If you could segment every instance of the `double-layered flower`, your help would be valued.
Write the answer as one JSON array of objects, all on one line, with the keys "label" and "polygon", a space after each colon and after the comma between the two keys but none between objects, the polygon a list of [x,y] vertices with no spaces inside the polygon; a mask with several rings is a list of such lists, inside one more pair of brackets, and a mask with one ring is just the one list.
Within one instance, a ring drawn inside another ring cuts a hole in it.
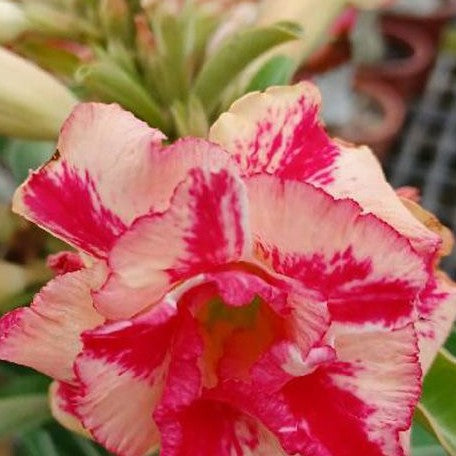
[{"label": "double-layered flower", "polygon": [[411,202],[404,203],[386,182],[378,163],[369,150],[329,138],[318,121],[319,95],[313,85],[305,83],[247,95],[232,106],[211,128],[210,141],[188,137],[166,146],[163,135],[115,105],[79,104],[62,128],[55,157],[25,181],[14,198],[15,210],[78,249],[79,253],[62,253],[49,262],[58,274],[35,298],[30,307],[15,310],[0,321],[0,358],[30,366],[56,379],[51,390],[54,415],[67,426],[86,432],[116,455],[141,456],[159,448],[162,456],[250,456],[303,455],[308,456],[403,456],[406,452],[406,435],[420,392],[421,379],[454,318],[454,286],[434,270],[439,258],[448,247],[448,235],[434,219]]}]

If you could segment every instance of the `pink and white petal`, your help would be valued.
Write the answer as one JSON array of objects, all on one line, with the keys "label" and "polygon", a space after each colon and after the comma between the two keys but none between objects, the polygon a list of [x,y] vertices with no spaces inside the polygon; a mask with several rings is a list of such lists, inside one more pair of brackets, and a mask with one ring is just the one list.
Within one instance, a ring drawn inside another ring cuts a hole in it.
[{"label": "pink and white petal", "polygon": [[403,187],[396,188],[395,192],[399,197],[413,202],[418,204],[420,202],[421,198],[421,194],[419,189],[415,187],[411,186],[401,186]]},{"label": "pink and white petal", "polygon": [[386,180],[377,159],[367,147],[357,147],[328,137],[318,118],[321,100],[318,89],[311,82],[302,82],[290,87],[273,87],[262,93],[249,94],[234,103],[228,112],[223,114],[210,130],[210,139],[219,144],[232,154],[240,166],[244,175],[249,176],[260,173],[273,174],[286,179],[294,179],[311,183],[324,189],[336,198],[350,198],[358,202],[366,213],[371,212],[387,222],[405,236],[410,238],[415,248],[428,258],[432,257],[438,247],[439,239],[410,215]]},{"label": "pink and white petal", "polygon": [[96,327],[103,322],[104,318],[95,311],[92,300],[91,291],[101,285],[105,278],[105,270],[101,264],[91,269],[86,269],[61,275],[50,281],[35,297],[30,307],[17,309],[5,315],[0,321],[0,359],[28,366],[56,379],[64,381],[71,381],[73,377],[73,362],[82,347],[79,335],[85,330]]},{"label": "pink and white petal", "polygon": [[211,400],[200,399],[193,403],[179,414],[177,419],[181,430],[178,441],[172,447],[167,445],[162,448],[161,456],[205,456],[209,455],[226,456],[283,456],[287,455],[280,445],[275,436],[254,419],[225,403]]},{"label": "pink and white petal", "polygon": [[[183,423],[180,419],[185,416],[185,411],[196,401],[200,398],[203,385],[203,375],[200,360],[203,354],[204,344],[197,322],[188,310],[184,307],[179,309],[179,317],[174,340],[170,350],[170,359],[165,387],[160,401],[154,411],[153,416],[161,435],[161,456],[181,455],[180,450],[184,436]],[[183,450],[195,452],[195,445],[183,449]]]},{"label": "pink and white petal", "polygon": [[12,209],[70,243],[94,255],[101,256],[109,249],[117,236],[125,229],[125,225],[137,215],[136,211],[143,206],[146,211],[151,202],[143,200],[145,187],[150,178],[148,172],[152,164],[149,156],[152,147],[161,147],[161,142],[164,137],[159,131],[152,129],[119,106],[94,103],[84,103],[77,106],[62,127],[55,155],[49,162],[32,174],[16,193]]},{"label": "pink and white petal", "polygon": [[339,362],[322,367],[311,374],[292,381],[283,390],[283,395],[296,419],[296,430],[288,429],[278,430],[278,435],[289,452],[301,452],[299,439],[292,439],[293,434],[305,430],[317,444],[318,451],[309,454],[336,456],[349,456],[361,454],[367,456],[404,456],[399,439],[399,433],[410,428],[413,411],[420,394],[420,371],[415,331],[411,325],[402,330],[356,334],[341,334],[336,337],[335,344]]},{"label": "pink and white petal", "polygon": [[336,357],[334,349],[327,345],[315,346],[306,353],[297,344],[287,341],[282,341],[277,343],[271,348],[255,363],[250,372],[250,380],[257,394],[279,394],[280,390],[289,382],[296,378],[310,374],[320,367],[335,361]]},{"label": "pink and white petal", "polygon": [[[255,297],[259,297],[263,300],[278,314],[283,314],[288,315],[291,308],[288,304],[287,300],[288,290],[288,284],[278,282],[272,283],[268,282],[268,277],[262,278],[259,276],[246,271],[242,269],[237,269],[221,271],[204,274],[204,279],[209,283],[214,283],[217,290],[217,294],[223,301],[225,305],[232,307],[239,307],[247,305],[251,303]],[[274,282],[272,278],[269,279]]]},{"label": "pink and white petal", "polygon": [[247,95],[235,102],[227,113],[222,114],[210,130],[209,138],[223,147],[234,156],[245,177],[260,173],[274,174],[284,178],[307,180],[324,184],[332,180],[333,163],[339,152],[338,148],[329,138],[318,120],[321,97],[316,86],[308,82],[302,82],[294,86],[269,88],[263,93],[255,92]]},{"label": "pink and white petal", "polygon": [[82,435],[86,437],[90,437],[90,434],[85,429],[79,419],[74,409],[74,397],[78,392],[78,387],[64,382],[54,381],[51,385],[49,390],[50,400],[50,406],[53,417],[63,426],[71,431]]},{"label": "pink and white petal", "polygon": [[304,294],[295,293],[289,294],[289,302],[291,309],[291,313],[287,320],[287,329],[290,338],[296,345],[306,358],[314,347],[319,347],[321,339],[327,331],[330,324],[330,315],[327,307],[327,303]]},{"label": "pink and white petal", "polygon": [[277,334],[275,340],[260,356],[250,370],[250,380],[257,391],[263,390],[269,393],[276,391],[293,378],[311,373],[320,366],[334,360],[334,350],[325,344],[324,337],[329,327],[330,322],[329,313],[324,302],[317,301],[308,296],[299,295],[295,293],[290,293],[287,302],[289,311],[284,318],[284,326],[281,334]]},{"label": "pink and white petal", "polygon": [[155,411],[154,416],[162,436],[161,456],[187,456],[191,455],[202,456],[211,455],[230,456],[235,455],[239,456],[250,455],[255,456],[286,455],[276,438],[258,422],[253,418],[232,407],[226,402],[204,397],[203,378],[200,365],[204,344],[195,321],[187,309],[181,309],[179,329],[173,345],[167,383],[161,402]]},{"label": "pink and white petal", "polygon": [[83,268],[84,266],[84,262],[80,255],[76,252],[68,251],[63,251],[55,254],[49,255],[46,262],[48,267],[57,275],[61,275],[70,272],[74,272]]},{"label": "pink and white petal", "polygon": [[359,203],[365,213],[372,213],[386,222],[410,240],[415,250],[428,260],[432,259],[440,246],[440,238],[412,215],[404,206],[400,198],[386,180],[380,164],[369,148],[362,146],[358,147],[336,140],[340,153],[336,159],[333,175],[334,179],[327,184],[322,186],[327,192],[336,198],[350,198]]},{"label": "pink and white petal", "polygon": [[439,256],[447,256],[452,252],[454,245],[454,236],[451,230],[442,224],[436,216],[422,207],[416,202],[410,199],[402,197],[401,199],[402,203],[413,216],[416,219],[430,231],[434,233],[440,241],[438,253]]},{"label": "pink and white petal", "polygon": [[[370,406],[369,416],[365,420],[366,426],[370,439],[379,443],[383,449],[385,455],[402,455],[402,448],[400,434],[411,427],[414,410],[421,394],[421,383],[422,373],[420,365],[416,331],[412,324],[402,329],[386,332],[373,332],[369,334],[345,334],[341,333],[335,337],[335,346],[338,358],[342,364],[334,369],[328,368],[333,382],[340,388],[352,392],[357,397]],[[394,438],[386,437],[391,434]]]},{"label": "pink and white petal", "polygon": [[160,397],[164,384],[168,360],[167,353],[171,345],[175,327],[175,308],[165,302],[148,313],[131,321],[124,321],[109,324],[83,334],[84,349],[77,359],[75,365],[77,377],[82,386],[75,404],[76,411],[85,428],[92,434],[94,438],[112,452],[124,456],[142,456],[158,446],[160,437],[152,416],[153,411]]},{"label": "pink and white petal", "polygon": [[371,214],[362,214],[361,208],[352,200],[336,200],[322,190],[305,183],[294,181],[283,181],[274,176],[260,176],[247,179],[247,184],[251,209],[251,223],[257,257],[277,272],[300,281],[306,288],[320,293],[320,300],[327,300],[331,317],[336,321],[361,327],[367,324],[382,327],[396,327],[406,324],[414,318],[416,301],[419,293],[425,286],[428,279],[428,273],[422,260],[413,250],[408,240],[388,225]]},{"label": "pink and white petal", "polygon": [[202,140],[191,139],[183,140],[168,148],[162,146],[163,133],[151,128],[117,105],[106,105],[98,103],[86,103],[78,105],[63,126],[54,158],[30,176],[17,192],[14,199],[14,210],[73,245],[98,257],[104,257],[116,239],[135,218],[148,212],[151,207],[163,208],[167,206],[175,187],[183,178],[188,170],[212,154],[214,162],[219,159],[219,148]]},{"label": "pink and white petal", "polygon": [[[218,169],[196,168],[191,170],[187,179],[179,185],[168,210],[162,213],[151,213],[136,220],[125,234],[117,242],[109,257],[109,264],[113,273],[95,298],[98,311],[112,319],[128,318],[150,305],[164,294],[172,284],[189,277],[250,256],[251,243],[247,217],[247,203],[245,187],[239,177],[227,168]],[[130,288],[132,300],[126,302],[124,298],[126,289]],[[137,291],[142,297],[148,294],[149,300],[135,299]],[[102,296],[105,288],[109,294],[109,300]],[[115,291],[118,285],[122,292],[117,297]]]},{"label": "pink and white petal", "polygon": [[420,359],[422,368],[425,374],[431,366],[433,361],[439,350],[443,345],[450,332],[456,317],[456,284],[449,279],[444,273],[438,273],[436,284],[435,288],[424,298],[421,307],[425,307],[426,311],[422,313],[422,318],[415,325],[417,330],[420,353]]}]

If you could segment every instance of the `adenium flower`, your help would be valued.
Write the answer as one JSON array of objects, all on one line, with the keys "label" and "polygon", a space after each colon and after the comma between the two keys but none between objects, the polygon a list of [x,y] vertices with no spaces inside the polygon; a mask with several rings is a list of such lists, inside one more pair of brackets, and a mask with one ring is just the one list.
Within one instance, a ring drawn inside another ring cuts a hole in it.
[{"label": "adenium flower", "polygon": [[89,435],[113,453],[126,456],[141,456],[160,448],[161,456],[205,455],[405,456],[413,410],[419,398],[422,376],[442,343],[455,316],[455,285],[435,270],[440,257],[450,249],[451,236],[435,219],[410,200],[401,200],[387,183],[371,151],[329,138],[318,121],[320,95],[310,82],[248,95],[236,102],[211,128],[210,141],[188,137],[166,146],[163,135],[115,105],[80,104],[64,124],[54,158],[28,178],[15,196],[13,209],[78,249],[51,257],[50,264],[58,274],[35,298],[30,307],[13,311],[0,320],[0,358],[30,366],[56,379],[50,391],[54,416],[66,426]]}]

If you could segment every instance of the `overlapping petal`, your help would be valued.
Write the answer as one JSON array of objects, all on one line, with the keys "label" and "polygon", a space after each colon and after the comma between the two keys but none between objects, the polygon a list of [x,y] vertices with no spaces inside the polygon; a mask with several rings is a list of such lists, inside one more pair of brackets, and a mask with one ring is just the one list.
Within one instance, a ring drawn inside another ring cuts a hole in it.
[{"label": "overlapping petal", "polygon": [[249,257],[250,247],[250,233],[247,223],[247,202],[244,184],[236,174],[228,169],[213,168],[195,168],[189,172],[188,179],[178,186],[168,210],[162,213],[153,212],[136,220],[131,227],[118,241],[109,256],[109,263],[112,273],[106,285],[96,297],[97,307],[101,313],[112,319],[116,319],[129,317],[151,304],[162,296],[171,284],[204,271],[208,271],[222,265]]},{"label": "overlapping petal", "polygon": [[217,147],[197,139],[182,140],[168,148],[162,146],[163,135],[118,106],[93,103],[86,103],[77,106],[62,128],[55,155],[46,165],[32,174],[16,193],[13,206],[14,210],[73,245],[97,257],[105,257],[117,238],[135,218],[146,213],[152,208],[160,210],[166,208],[176,185],[183,179],[190,168],[204,162],[223,161],[223,155]]},{"label": "overlapping petal", "polygon": [[168,359],[167,354],[175,328],[175,308],[165,302],[150,313],[133,321],[114,323],[83,334],[84,348],[75,365],[80,390],[75,403],[75,410],[85,428],[102,444],[114,453],[130,456],[141,456],[157,446],[160,440],[158,431],[152,418],[152,413],[162,392]]},{"label": "overlapping petal", "polygon": [[75,409],[75,402],[79,389],[78,385],[74,382],[69,383],[65,382],[55,381],[51,384],[49,391],[51,412],[54,417],[61,425],[70,430],[85,436],[86,438],[91,436],[83,426],[79,419],[78,415]]},{"label": "overlapping petal", "polygon": [[[304,429],[318,444],[315,455],[336,456],[347,456],[357,454],[372,456],[402,456],[403,452],[399,440],[399,432],[410,427],[414,406],[420,393],[420,371],[417,361],[416,337],[412,326],[404,329],[391,332],[379,332],[350,335],[341,335],[336,341],[336,350],[339,361],[307,376],[296,379],[284,388],[283,395],[291,411],[296,417],[298,425],[294,432]],[[296,445],[302,439],[292,439],[293,432],[287,429],[282,432],[283,444],[291,454],[295,451],[306,455],[305,449]]]},{"label": "overlapping petal", "polygon": [[218,121],[211,128],[210,139],[219,144],[231,153],[240,166],[245,177],[260,173],[272,174],[283,178],[304,181],[323,188],[335,198],[350,198],[359,203],[364,212],[371,212],[385,221],[411,240],[415,248],[429,258],[433,257],[439,245],[439,238],[417,221],[404,207],[391,187],[386,181],[379,163],[367,147],[356,147],[338,140],[331,140],[323,129],[318,117],[321,98],[315,86],[306,81],[290,87],[271,88],[262,93],[251,93],[235,102],[227,113],[222,114]]},{"label": "overlapping petal", "polygon": [[30,307],[26,308],[20,308],[9,313],[0,320],[0,359],[10,361],[28,366],[59,380],[69,381],[73,379],[73,362],[82,347],[80,335],[83,331],[97,326],[105,320],[94,310],[91,291],[101,285],[105,278],[105,271],[102,265],[98,265],[91,269],[86,269],[65,274],[57,277],[47,284],[35,298]]},{"label": "overlapping petal", "polygon": [[[418,305],[420,318],[415,324],[417,330],[420,353],[420,361],[425,374],[430,367],[439,350],[443,345],[449,334],[456,317],[456,284],[445,274],[439,270],[435,270],[430,279],[426,288],[421,295]],[[409,195],[402,196],[402,202],[414,217],[441,239],[440,248],[434,266],[437,269],[441,258],[451,253],[454,245],[454,237],[451,231],[440,223],[436,217],[421,207],[416,200],[409,199],[414,193],[409,191]]]},{"label": "overlapping petal", "polygon": [[251,207],[251,222],[257,256],[276,271],[300,281],[306,288],[314,290],[327,300],[333,320],[347,324],[367,325],[377,324],[386,327],[400,326],[412,321],[418,294],[426,283],[428,275],[422,260],[413,250],[408,240],[372,214],[364,214],[357,204],[349,200],[336,200],[325,192],[310,185],[294,181],[283,181],[273,176],[263,176],[247,179]]},{"label": "overlapping petal", "polygon": [[433,288],[429,290],[423,300],[423,304],[426,308],[421,318],[416,324],[417,331],[419,339],[420,355],[421,364],[424,372],[428,371],[439,350],[443,345],[449,334],[456,318],[456,284],[452,281],[443,273],[438,273],[438,278]]}]

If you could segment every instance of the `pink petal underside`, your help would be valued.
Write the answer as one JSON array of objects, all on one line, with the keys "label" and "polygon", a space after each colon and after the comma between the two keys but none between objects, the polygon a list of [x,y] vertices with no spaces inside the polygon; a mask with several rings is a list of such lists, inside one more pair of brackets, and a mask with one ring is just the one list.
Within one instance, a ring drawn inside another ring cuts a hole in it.
[{"label": "pink petal underside", "polygon": [[49,255],[47,258],[47,266],[57,275],[66,274],[64,273],[78,271],[84,267],[84,263],[82,259],[78,253],[69,251],[63,251],[55,254]]},{"label": "pink petal underside", "polygon": [[226,156],[220,149],[206,141],[194,139],[182,140],[169,147],[162,146],[163,134],[147,125],[116,105],[105,105],[97,103],[86,103],[78,105],[63,126],[54,158],[28,178],[15,195],[14,210],[73,245],[97,257],[104,257],[118,237],[135,218],[148,212],[151,207],[162,209],[166,207],[175,187],[184,177],[190,168],[204,162],[212,154],[212,161],[223,160],[222,156]]},{"label": "pink petal underside", "polygon": [[296,279],[307,288],[317,291],[323,300],[327,300],[332,319],[348,324],[361,326],[368,323],[384,327],[396,327],[407,323],[414,315],[414,307],[418,294],[426,284],[428,276],[422,261],[412,249],[408,240],[371,214],[363,215],[358,205],[351,200],[336,200],[323,191],[308,184],[292,181],[283,181],[273,176],[260,176],[247,180],[251,210],[251,222],[257,256],[277,272]]},{"label": "pink petal underside", "polygon": [[81,332],[101,324],[105,320],[94,310],[91,294],[91,290],[101,285],[105,277],[103,266],[98,265],[91,269],[86,269],[61,275],[50,281],[35,297],[30,307],[17,309],[5,315],[0,321],[0,359],[28,366],[56,379],[70,381],[73,377],[72,363],[82,347],[80,336]]},{"label": "pink petal underside", "polygon": [[189,173],[189,177],[178,187],[168,210],[162,213],[152,213],[136,220],[131,227],[116,244],[109,257],[109,264],[112,272],[105,286],[95,297],[97,309],[104,315],[111,319],[128,318],[153,303],[162,296],[173,283],[219,266],[248,256],[251,248],[250,233],[247,224],[247,204],[245,187],[238,177],[228,169],[195,168]]},{"label": "pink petal underside", "polygon": [[449,279],[446,275],[440,272],[437,276],[435,284],[424,296],[420,307],[422,318],[416,323],[420,352],[420,359],[423,371],[426,373],[430,367],[438,351],[443,345],[451,329],[456,318],[456,284]]},{"label": "pink petal underside", "polygon": [[166,372],[167,354],[175,329],[175,308],[164,302],[146,315],[130,321],[113,323],[83,334],[84,349],[77,359],[75,368],[81,388],[75,404],[75,409],[84,426],[93,436],[99,442],[112,452],[124,456],[143,456],[158,445],[159,441],[158,431],[152,417],[152,413],[160,397]]},{"label": "pink petal underside", "polygon": [[312,183],[323,188],[336,198],[350,198],[358,202],[365,212],[371,212],[393,226],[401,233],[410,239],[417,250],[428,258],[432,257],[438,248],[439,238],[420,223],[404,208],[395,192],[386,181],[380,165],[368,147],[357,147],[329,138],[318,120],[321,98],[317,88],[309,82],[302,82],[292,87],[276,87],[268,89],[265,93],[255,93],[249,94],[234,103],[228,112],[223,114],[210,130],[210,139],[219,144],[232,154],[241,167],[244,175],[249,176],[260,173],[273,174],[286,179],[295,179]]},{"label": "pink petal underside", "polygon": [[79,391],[75,383],[67,383],[58,381],[54,381],[50,386],[49,395],[50,406],[53,417],[63,426],[71,431],[84,435],[85,437],[89,437],[88,433],[84,428],[78,417],[74,407],[74,401]]}]

